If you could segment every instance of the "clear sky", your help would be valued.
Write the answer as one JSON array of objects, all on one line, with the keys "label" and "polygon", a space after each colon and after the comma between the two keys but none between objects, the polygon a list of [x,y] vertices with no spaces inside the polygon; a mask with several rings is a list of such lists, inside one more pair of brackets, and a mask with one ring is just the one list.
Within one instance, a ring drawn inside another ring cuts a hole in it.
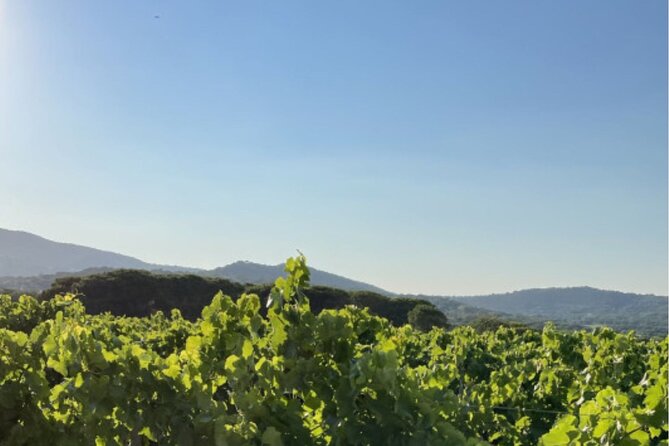
[{"label": "clear sky", "polygon": [[608,289],[667,294],[667,3],[661,0],[487,1],[176,1],[0,0],[0,227],[25,230],[50,238],[116,251],[154,262],[213,268],[240,259],[276,264],[301,249],[313,266],[401,292],[474,294],[534,287],[588,285]]}]

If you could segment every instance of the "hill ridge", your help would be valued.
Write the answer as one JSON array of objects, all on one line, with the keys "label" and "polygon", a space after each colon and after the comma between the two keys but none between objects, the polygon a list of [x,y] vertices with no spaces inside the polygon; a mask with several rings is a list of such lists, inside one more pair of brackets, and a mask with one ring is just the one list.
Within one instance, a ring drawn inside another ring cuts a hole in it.
[{"label": "hill ridge", "polygon": [[[267,265],[247,260],[240,260],[208,270],[181,266],[149,263],[135,257],[69,242],[59,242],[25,231],[0,228],[0,288],[11,288],[29,291],[31,282],[40,284],[42,290],[47,281],[60,277],[77,274],[85,271],[108,268],[117,269],[136,269],[152,271],[177,272],[192,273],[210,277],[225,278],[243,283],[271,283],[279,276],[284,274],[283,263]],[[331,286],[347,290],[373,291],[385,295],[393,294],[379,287],[315,268],[311,268],[313,285]]]}]

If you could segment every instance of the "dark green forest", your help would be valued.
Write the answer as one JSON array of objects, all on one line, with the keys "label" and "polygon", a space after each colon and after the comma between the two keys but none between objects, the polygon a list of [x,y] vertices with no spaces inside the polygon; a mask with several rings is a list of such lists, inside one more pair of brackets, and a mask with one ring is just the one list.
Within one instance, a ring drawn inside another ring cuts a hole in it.
[{"label": "dark green forest", "polygon": [[[214,295],[220,291],[236,300],[244,293],[257,294],[261,300],[261,313],[265,315],[267,299],[273,285],[241,284],[225,279],[186,274],[159,274],[138,270],[116,270],[79,277],[64,277],[56,279],[52,286],[40,294],[40,299],[47,300],[59,294],[73,293],[79,296],[90,314],[110,313],[117,316],[145,317],[159,311],[169,314],[172,309],[178,309],[186,319],[195,320]],[[400,326],[410,322],[409,315],[418,305],[422,310],[413,314],[413,324],[420,324],[429,330],[431,326],[425,326],[428,320],[436,326],[445,328],[448,324],[446,316],[432,304],[424,300],[408,298],[392,298],[370,291],[350,291],[321,286],[312,286],[307,289],[313,313],[319,313],[324,309],[339,309],[349,305],[370,309],[370,313],[388,319],[393,325]]]}]

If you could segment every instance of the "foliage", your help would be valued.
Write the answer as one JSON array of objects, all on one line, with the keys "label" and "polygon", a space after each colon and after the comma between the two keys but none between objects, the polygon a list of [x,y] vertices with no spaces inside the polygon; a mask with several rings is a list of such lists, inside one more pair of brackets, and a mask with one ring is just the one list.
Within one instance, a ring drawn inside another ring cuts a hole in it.
[{"label": "foliage", "polygon": [[168,312],[173,308],[178,308],[187,319],[196,319],[215,293],[219,291],[235,297],[241,295],[244,289],[242,285],[223,279],[207,278],[190,274],[158,274],[140,270],[125,270],[121,269],[79,277],[68,277],[58,278],[50,288],[42,293],[42,298],[50,298],[58,294],[73,293],[79,294],[87,309],[92,315],[109,311],[114,314],[140,317],[147,316],[156,311]]},{"label": "foliage", "polygon": [[408,313],[418,305],[426,305],[433,306],[428,302],[423,300],[410,298],[390,298],[368,291],[358,291],[351,294],[352,304],[364,308],[368,308],[374,314],[378,315],[387,319],[395,325],[400,326],[408,323]]},{"label": "foliage", "polygon": [[139,318],[86,313],[81,303],[70,294],[42,302],[28,297],[0,299],[0,445],[217,445],[456,445],[667,444],[667,340],[646,340],[600,327],[592,332],[563,332],[548,324],[541,332],[504,327],[479,333],[471,327],[421,332],[408,325],[399,327],[356,306],[312,312],[305,291],[310,276],[302,255],[285,263],[288,275],[275,281],[264,316],[259,296],[247,293],[235,300],[219,292],[195,322],[183,318],[178,310]]},{"label": "foliage", "polygon": [[530,328],[521,323],[503,320],[496,317],[490,316],[485,316],[483,317],[479,317],[469,324],[479,332],[488,331],[495,331],[502,327],[521,329],[526,329]]},{"label": "foliage", "polygon": [[[261,313],[265,315],[265,304],[273,285],[243,285],[223,279],[205,277],[189,274],[159,274],[138,270],[115,270],[81,277],[59,277],[51,288],[42,293],[41,298],[48,299],[59,294],[77,293],[90,314],[98,314],[108,311],[113,314],[140,317],[149,315],[156,311],[168,312],[174,308],[178,308],[186,319],[195,320],[214,295],[219,291],[235,300],[245,293],[258,295],[261,302]],[[387,318],[395,325],[405,325],[408,321],[408,313],[418,304],[432,305],[422,300],[403,298],[391,298],[369,291],[349,293],[343,290],[321,286],[311,286],[303,292],[309,296],[312,312],[317,313],[327,308],[339,309],[349,305],[369,308],[371,313]]]},{"label": "foliage", "polygon": [[408,314],[408,323],[410,324],[419,330],[424,331],[430,331],[433,327],[442,328],[448,328],[449,325],[446,316],[432,305],[418,304]]}]

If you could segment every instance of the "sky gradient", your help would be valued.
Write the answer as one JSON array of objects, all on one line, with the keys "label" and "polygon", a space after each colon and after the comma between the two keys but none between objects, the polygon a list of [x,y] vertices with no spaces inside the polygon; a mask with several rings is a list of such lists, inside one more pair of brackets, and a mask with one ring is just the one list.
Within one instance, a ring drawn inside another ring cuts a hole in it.
[{"label": "sky gradient", "polygon": [[125,253],[146,261],[211,268],[242,259],[275,264],[302,249],[313,266],[400,292],[440,294],[476,294],[534,287],[587,285],[601,288],[667,295],[667,5],[661,0],[414,2],[374,1],[307,2],[118,0],[113,2],[0,0],[0,227],[25,230],[49,238]]}]

